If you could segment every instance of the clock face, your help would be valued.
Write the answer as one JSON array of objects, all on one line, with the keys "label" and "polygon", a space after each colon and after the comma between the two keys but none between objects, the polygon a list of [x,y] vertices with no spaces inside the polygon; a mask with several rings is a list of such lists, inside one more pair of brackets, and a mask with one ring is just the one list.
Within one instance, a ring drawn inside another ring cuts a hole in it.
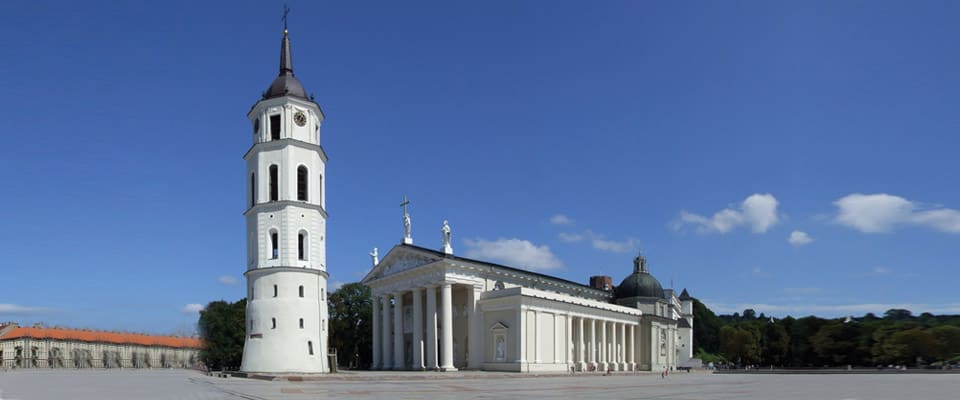
[{"label": "clock face", "polygon": [[303,127],[306,123],[306,117],[304,113],[298,111],[294,116],[294,120],[297,125]]},{"label": "clock face", "polygon": [[260,128],[260,121],[258,117],[254,122],[253,124],[253,128],[254,134],[257,134],[259,132]]}]

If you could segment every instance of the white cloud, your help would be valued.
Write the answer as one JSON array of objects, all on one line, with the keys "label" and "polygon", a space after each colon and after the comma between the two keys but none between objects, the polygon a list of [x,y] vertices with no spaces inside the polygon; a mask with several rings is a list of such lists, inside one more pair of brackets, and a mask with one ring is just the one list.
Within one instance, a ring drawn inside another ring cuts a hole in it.
[{"label": "white cloud", "polygon": [[218,276],[218,281],[222,284],[230,286],[235,285],[240,282],[239,281],[236,277],[228,275],[223,275],[219,277]]},{"label": "white cloud", "polygon": [[555,225],[571,225],[575,223],[575,220],[563,214],[558,214],[550,217],[550,222]]},{"label": "white cloud", "polygon": [[501,238],[494,241],[479,239],[464,239],[464,243],[469,248],[466,252],[466,257],[499,261],[505,264],[535,270],[545,270],[561,268],[563,264],[550,250],[547,245],[537,246],[529,241],[514,238],[510,239]]},{"label": "white cloud", "polygon": [[585,235],[576,233],[559,233],[559,237],[561,241],[570,243],[574,242],[578,242],[583,240],[586,238]]},{"label": "white cloud", "polygon": [[772,273],[760,267],[753,267],[751,270],[752,275],[759,277],[771,277]]},{"label": "white cloud", "polygon": [[795,247],[799,247],[810,243],[814,241],[814,239],[804,232],[796,230],[793,230],[788,238],[788,242]]},{"label": "white cloud", "polygon": [[593,248],[604,251],[618,253],[622,253],[630,251],[637,247],[636,241],[633,239],[628,239],[621,241],[608,240],[598,237],[594,237],[591,242]]},{"label": "white cloud", "polygon": [[341,281],[337,281],[335,280],[330,282],[328,285],[332,290],[329,291],[333,292],[340,289],[345,283]]},{"label": "white cloud", "polygon": [[204,306],[200,304],[193,303],[184,305],[181,311],[184,313],[189,314],[193,314],[198,313],[204,309]]},{"label": "white cloud", "polygon": [[0,314],[27,314],[39,312],[44,312],[51,311],[51,309],[43,307],[39,307],[25,306],[14,304],[4,303],[0,303]]},{"label": "white cloud", "polygon": [[897,196],[883,193],[877,194],[864,194],[856,193],[845,196],[833,203],[839,209],[834,221],[838,223],[865,233],[885,233],[893,231],[898,225],[913,225],[925,227],[949,233],[960,233],[960,211],[936,206],[928,206]]},{"label": "white cloud", "polygon": [[569,243],[589,240],[593,248],[604,251],[617,253],[621,253],[631,251],[636,248],[638,244],[636,239],[630,238],[620,241],[606,239],[603,235],[595,233],[590,230],[587,230],[582,233],[560,233],[559,237],[561,241]]},{"label": "white cloud", "polygon": [[671,224],[675,230],[680,230],[689,225],[695,226],[698,233],[727,233],[741,226],[748,226],[755,233],[764,233],[780,221],[777,212],[778,202],[772,194],[753,194],[748,197],[737,206],[724,209],[714,213],[710,218],[685,211],[681,211],[679,218]]}]

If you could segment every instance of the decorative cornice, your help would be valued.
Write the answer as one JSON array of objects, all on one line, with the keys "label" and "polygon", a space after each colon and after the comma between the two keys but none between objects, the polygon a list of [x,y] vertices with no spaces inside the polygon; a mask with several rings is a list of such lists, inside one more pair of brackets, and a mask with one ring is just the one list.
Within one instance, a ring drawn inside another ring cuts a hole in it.
[{"label": "decorative cornice", "polygon": [[258,203],[246,210],[243,214],[245,216],[249,216],[252,212],[261,211],[266,212],[275,211],[279,211],[284,208],[290,206],[299,207],[316,210],[321,213],[321,216],[326,219],[328,216],[325,210],[319,205],[302,201],[283,200],[281,201],[273,201],[261,203]]},{"label": "decorative cornice", "polygon": [[244,274],[244,276],[250,276],[278,272],[297,272],[315,274],[323,276],[323,277],[328,279],[329,275],[326,271],[318,269],[301,267],[278,266],[276,267],[267,267],[248,269]]},{"label": "decorative cornice", "polygon": [[243,159],[248,161],[248,157],[255,151],[264,151],[277,150],[286,146],[290,146],[318,152],[323,162],[326,163],[328,158],[322,146],[290,138],[281,138],[283,139],[272,140],[264,142],[260,142],[256,143],[244,154]]}]

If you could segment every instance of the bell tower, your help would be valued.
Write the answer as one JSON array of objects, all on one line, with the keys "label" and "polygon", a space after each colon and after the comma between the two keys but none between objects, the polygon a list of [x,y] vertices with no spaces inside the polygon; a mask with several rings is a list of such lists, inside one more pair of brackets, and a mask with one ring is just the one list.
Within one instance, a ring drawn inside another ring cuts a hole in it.
[{"label": "bell tower", "polygon": [[328,330],[327,285],[325,242],[326,221],[324,179],[327,157],[320,143],[320,127],[325,117],[321,110],[294,75],[290,39],[285,26],[281,43],[279,73],[247,115],[252,124],[252,147],[245,153],[247,194],[246,198],[247,268],[245,275],[247,283],[246,334],[241,371],[271,373],[329,373],[327,357]]}]

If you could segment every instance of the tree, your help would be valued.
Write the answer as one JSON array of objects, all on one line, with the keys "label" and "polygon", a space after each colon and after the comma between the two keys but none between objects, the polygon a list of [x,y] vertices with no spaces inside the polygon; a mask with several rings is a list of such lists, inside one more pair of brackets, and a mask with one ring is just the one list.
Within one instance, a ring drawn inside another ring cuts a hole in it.
[{"label": "tree", "polygon": [[948,325],[942,325],[930,329],[929,331],[936,341],[936,358],[940,360],[949,360],[956,356],[960,356],[960,327]]},{"label": "tree", "polygon": [[369,367],[372,361],[372,302],[370,290],[367,286],[358,282],[344,285],[329,296],[328,300],[330,319],[330,346],[337,350],[338,358],[338,363],[354,368]]},{"label": "tree", "polygon": [[812,346],[810,340],[819,330],[826,321],[820,318],[813,316],[809,316],[794,320],[787,318],[783,320],[784,324],[789,323],[793,330],[788,331],[791,339],[790,350],[790,364],[796,366],[813,366],[822,364],[819,356]]},{"label": "tree", "polygon": [[763,329],[762,351],[763,361],[768,364],[773,365],[781,365],[786,361],[790,345],[790,337],[784,325],[779,323],[767,323]]},{"label": "tree", "polygon": [[749,330],[726,325],[720,329],[720,351],[728,360],[735,361],[739,364],[752,364],[759,361],[760,350],[758,338]]},{"label": "tree", "polygon": [[906,320],[911,319],[912,315],[911,311],[904,309],[888,309],[884,314],[884,319],[895,320]]},{"label": "tree", "polygon": [[817,354],[823,359],[835,365],[854,364],[862,364],[865,359],[866,353],[866,349],[860,347],[860,330],[858,325],[839,322],[833,322],[822,326],[814,336],[809,339]]},{"label": "tree", "polygon": [[246,332],[245,327],[245,317],[246,299],[242,299],[230,304],[224,300],[211,302],[200,313],[198,325],[203,344],[199,353],[200,359],[210,370],[238,370],[241,363]]},{"label": "tree", "polygon": [[695,349],[700,349],[708,353],[714,353],[718,352],[720,347],[719,334],[720,327],[723,323],[712,311],[701,302],[694,298],[693,301],[693,312],[694,316],[693,325],[693,344]]}]

